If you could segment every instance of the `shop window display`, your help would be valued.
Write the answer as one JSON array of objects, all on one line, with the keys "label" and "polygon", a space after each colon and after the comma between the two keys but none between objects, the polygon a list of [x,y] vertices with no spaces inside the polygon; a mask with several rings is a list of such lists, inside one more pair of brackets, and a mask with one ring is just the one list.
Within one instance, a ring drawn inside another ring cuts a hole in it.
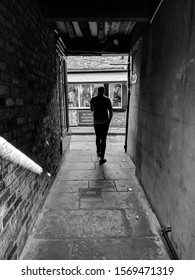
[{"label": "shop window display", "polygon": [[112,83],[114,84],[110,84],[109,93],[110,98],[112,101],[113,107],[116,108],[121,108],[122,106],[122,85],[119,83]]},{"label": "shop window display", "polygon": [[[71,84],[68,87],[68,96],[69,108],[90,108],[90,101],[92,97],[97,95],[98,93],[98,87],[103,86],[106,84],[102,84],[98,83],[100,84],[79,84],[75,85]],[[114,108],[121,108],[122,106],[122,84],[120,83],[112,83],[110,84],[109,85],[109,96],[112,102]]]},{"label": "shop window display", "polygon": [[98,93],[98,87],[103,86],[105,85],[103,84],[92,84],[92,97],[96,96]]},{"label": "shop window display", "polygon": [[69,107],[77,107],[79,106],[78,97],[78,86],[76,85],[70,85],[68,88],[68,99]]},{"label": "shop window display", "polygon": [[79,87],[79,91],[80,95],[79,93],[80,99],[80,106],[78,107],[90,107],[91,93],[91,85],[80,85]]}]

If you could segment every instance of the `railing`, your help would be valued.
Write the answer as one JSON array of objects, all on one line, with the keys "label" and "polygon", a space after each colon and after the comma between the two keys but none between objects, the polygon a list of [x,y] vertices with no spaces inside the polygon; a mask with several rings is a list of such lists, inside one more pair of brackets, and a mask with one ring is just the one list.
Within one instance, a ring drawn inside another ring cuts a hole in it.
[{"label": "railing", "polygon": [[41,167],[32,160],[19,150],[16,148],[6,140],[4,138],[0,137],[0,155],[2,158],[19,165],[27,169],[40,175],[43,171],[42,167]]}]

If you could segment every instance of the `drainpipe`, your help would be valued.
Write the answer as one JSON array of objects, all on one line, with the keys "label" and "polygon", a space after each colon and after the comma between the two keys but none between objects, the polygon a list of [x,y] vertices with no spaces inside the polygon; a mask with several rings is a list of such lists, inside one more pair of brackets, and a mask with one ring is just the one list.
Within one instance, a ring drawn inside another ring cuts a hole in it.
[{"label": "drainpipe", "polygon": [[150,20],[150,24],[152,24],[153,21],[156,16],[156,15],[162,4],[164,0],[161,0],[156,9],[154,12],[154,13]]},{"label": "drainpipe", "polygon": [[65,90],[65,99],[66,115],[66,120],[67,132],[69,129],[69,116],[68,101],[68,81],[67,74],[68,76],[67,71],[67,64],[66,57],[63,63],[64,63],[64,74],[63,72],[64,76]]},{"label": "drainpipe", "polygon": [[125,138],[125,142],[124,149],[126,153],[127,151],[127,146],[128,130],[129,115],[130,105],[130,97],[131,93],[130,90],[130,54],[128,57],[127,77],[127,91],[128,95],[127,93],[128,97],[127,108],[126,121],[126,125]]},{"label": "drainpipe", "polygon": [[178,260],[179,259],[176,252],[175,251],[175,250],[169,238],[168,233],[171,232],[171,226],[170,226],[166,228],[162,228],[161,231],[164,238],[169,249],[173,259],[176,260]]}]

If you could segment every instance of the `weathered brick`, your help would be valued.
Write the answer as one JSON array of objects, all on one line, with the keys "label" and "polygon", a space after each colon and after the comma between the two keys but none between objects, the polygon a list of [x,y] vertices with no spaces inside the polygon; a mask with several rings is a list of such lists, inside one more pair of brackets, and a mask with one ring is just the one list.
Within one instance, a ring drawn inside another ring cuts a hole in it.
[{"label": "weathered brick", "polygon": [[6,203],[6,202],[8,199],[10,195],[10,192],[8,188],[6,191],[1,194],[0,199],[0,206],[1,206]]},{"label": "weathered brick", "polygon": [[14,106],[15,104],[15,100],[12,98],[7,98],[5,102],[6,106]]},{"label": "weathered brick", "polygon": [[9,208],[13,203],[16,199],[16,194],[14,193],[9,199],[7,202],[7,207]]},{"label": "weathered brick", "polygon": [[23,103],[23,99],[19,98],[17,98],[16,101],[16,106],[23,106],[24,102]]},{"label": "weathered brick", "polygon": [[16,201],[14,204],[14,210],[16,210],[19,205],[22,201],[22,196],[20,196]]},{"label": "weathered brick", "polygon": [[21,222],[22,227],[23,226],[27,219],[29,215],[29,213],[27,213],[24,217]]},{"label": "weathered brick", "polygon": [[12,138],[12,131],[8,132],[2,133],[2,137],[6,139],[8,141],[10,141]]},{"label": "weathered brick", "polygon": [[7,255],[7,259],[9,260],[13,259],[13,255],[17,249],[17,244],[13,244],[11,243],[8,249],[5,254]]},{"label": "weathered brick", "polygon": [[0,69],[1,71],[5,71],[7,67],[7,64],[5,62],[1,61],[0,62]]},{"label": "weathered brick", "polygon": [[0,195],[1,193],[5,188],[5,184],[3,180],[1,178],[0,181]]},{"label": "weathered brick", "polygon": [[[40,157],[44,164],[50,165],[53,170],[59,164],[60,154],[59,146],[60,140],[59,103],[59,94],[57,93],[56,78],[56,62],[55,39],[50,36],[50,26],[45,23],[30,1],[1,1],[0,6],[0,10],[5,10],[4,16],[6,19],[6,26],[0,25],[0,36],[1,40],[0,47],[0,126],[1,136],[32,159],[39,163]],[[0,181],[0,208],[1,232],[4,242],[0,244],[0,258],[8,258],[12,259],[16,258],[21,251],[30,229],[47,194],[45,190],[51,186],[51,182],[47,177],[42,181],[37,182],[38,177],[32,172],[5,161],[3,165],[2,177]],[[52,149],[45,154],[44,147],[45,139],[47,132],[52,139]],[[36,155],[33,151],[33,147],[36,147]]]},{"label": "weathered brick", "polygon": [[[4,85],[0,85],[0,95],[5,95],[9,94],[9,87]],[[0,65],[1,65],[1,64],[0,63]]]},{"label": "weathered brick", "polygon": [[13,132],[13,137],[17,137],[21,135],[21,128],[20,128],[13,129],[13,130],[12,134]]},{"label": "weathered brick", "polygon": [[32,221],[33,221],[32,215],[30,215],[27,220],[26,223],[26,228],[28,231],[31,225],[32,225]]},{"label": "weathered brick", "polygon": [[16,189],[17,191],[17,189],[19,185],[19,181],[20,180],[16,179],[12,181],[11,182],[9,185],[10,194],[14,192]]},{"label": "weathered brick", "polygon": [[13,214],[14,213],[14,209],[12,208],[11,208],[4,218],[3,221],[3,227],[5,227],[8,222]]},{"label": "weathered brick", "polygon": [[2,15],[1,13],[0,16],[0,24],[4,26],[6,25],[6,20]]}]

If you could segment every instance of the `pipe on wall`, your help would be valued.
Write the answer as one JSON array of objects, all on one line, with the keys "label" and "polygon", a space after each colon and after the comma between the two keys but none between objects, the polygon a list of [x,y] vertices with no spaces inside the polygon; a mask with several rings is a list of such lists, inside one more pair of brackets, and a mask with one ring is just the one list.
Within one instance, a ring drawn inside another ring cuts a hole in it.
[{"label": "pipe on wall", "polygon": [[131,96],[130,87],[130,73],[131,69],[130,60],[130,55],[128,55],[128,59],[127,74],[127,94],[128,92],[127,96],[128,94],[127,108],[126,121],[126,125],[125,140],[124,149],[126,153],[127,151],[127,147],[128,131],[129,118],[130,104],[130,94]]},{"label": "pipe on wall", "polygon": [[150,18],[150,23],[151,25],[156,15],[162,4],[164,0],[161,0],[156,9],[151,19]]},{"label": "pipe on wall", "polygon": [[171,228],[170,226],[166,228],[162,228],[161,231],[164,238],[169,249],[173,259],[177,260],[179,259],[176,252],[175,251],[175,250],[168,235],[169,232],[171,232]]}]

